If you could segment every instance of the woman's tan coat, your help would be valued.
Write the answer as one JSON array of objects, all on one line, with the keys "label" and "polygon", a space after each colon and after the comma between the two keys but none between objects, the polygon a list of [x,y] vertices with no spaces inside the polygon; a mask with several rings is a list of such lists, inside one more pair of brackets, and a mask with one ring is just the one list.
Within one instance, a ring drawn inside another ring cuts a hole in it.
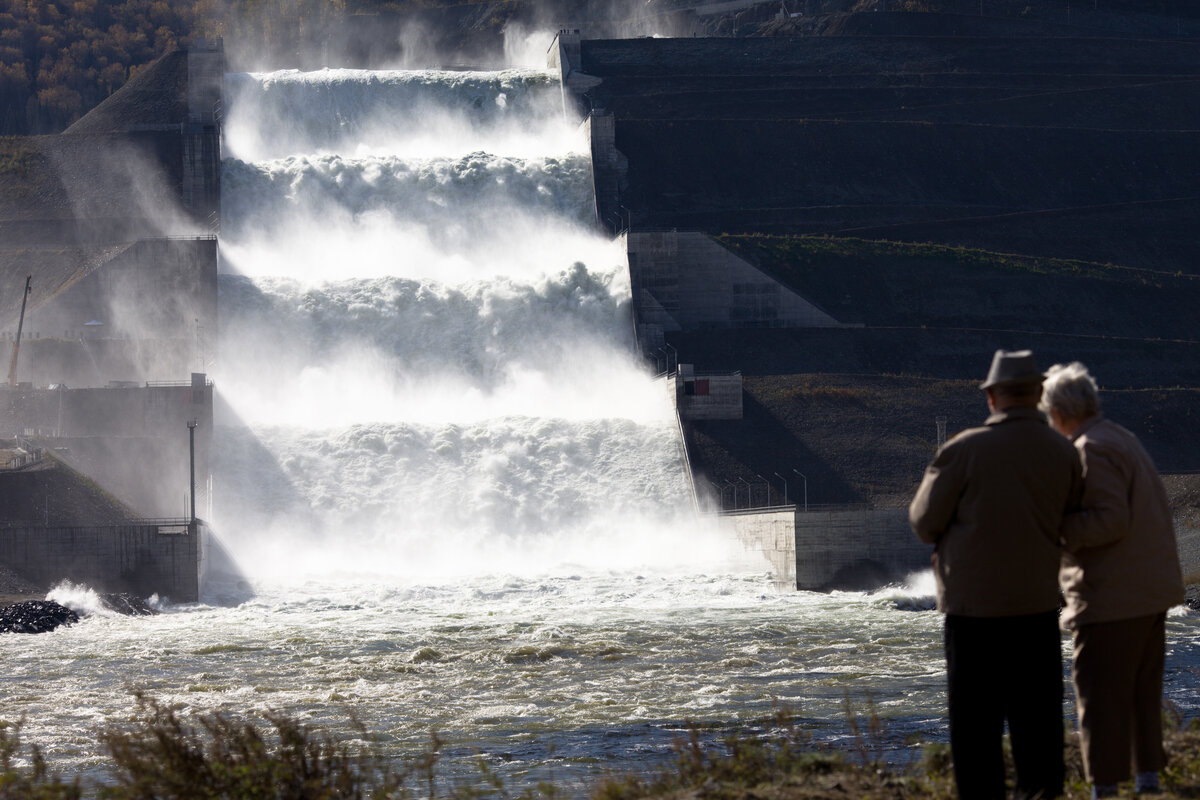
[{"label": "woman's tan coat", "polygon": [[1121,426],[1098,415],[1083,422],[1072,437],[1084,463],[1085,480],[1082,510],[1065,516],[1062,531],[1064,550],[1059,577],[1066,604],[1060,620],[1069,629],[1081,624],[1129,619],[1158,613],[1184,601],[1185,595],[1168,497],[1151,459],[1135,436]]}]

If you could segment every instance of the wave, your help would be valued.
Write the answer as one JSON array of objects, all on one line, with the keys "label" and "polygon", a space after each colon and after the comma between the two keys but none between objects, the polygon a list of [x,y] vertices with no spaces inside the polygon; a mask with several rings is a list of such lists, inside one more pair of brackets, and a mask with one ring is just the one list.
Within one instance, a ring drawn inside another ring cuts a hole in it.
[{"label": "wave", "polygon": [[624,247],[592,230],[591,166],[575,127],[564,120],[557,81],[545,73],[325,72],[230,76],[228,134],[232,156],[224,165],[219,388],[233,414],[217,433],[216,521],[232,551],[253,572],[428,574],[537,570],[572,562],[624,570],[635,564],[676,564],[697,557],[716,563],[709,546],[722,538],[709,529],[700,542],[668,387],[650,377],[635,354],[629,311],[631,295]]},{"label": "wave", "polygon": [[338,154],[308,155],[255,163],[229,159],[223,163],[222,194],[224,236],[236,240],[256,236],[299,236],[312,221],[320,220],[320,236],[339,228],[350,229],[384,225],[426,229],[431,239],[450,249],[458,239],[493,239],[518,220],[554,218],[564,224],[585,225],[591,215],[590,162],[583,154],[518,158],[476,152],[451,158],[413,159],[391,155],[350,158]]},{"label": "wave", "polygon": [[[237,527],[253,526],[254,537],[233,537],[232,548],[261,575],[263,561],[246,553],[275,552],[274,558],[303,562],[309,572],[338,569],[377,572],[512,570],[575,563],[612,567],[640,552],[644,563],[677,563],[682,557],[661,552],[655,541],[677,540],[664,532],[687,530],[680,522],[692,513],[672,423],[641,424],[621,419],[586,420],[510,417],[469,424],[422,425],[409,423],[356,425],[327,431],[279,426],[256,426],[254,436],[261,450],[238,439],[246,434],[231,428],[217,430],[222,480],[217,518],[237,518]],[[281,493],[268,484],[281,474],[292,491]]]},{"label": "wave", "polygon": [[356,154],[404,152],[424,156],[462,153],[482,149],[503,153],[512,147],[524,153],[566,152],[579,146],[577,127],[564,120],[561,90],[553,72],[515,69],[492,72],[465,72],[434,70],[386,71],[327,69],[313,72],[290,70],[266,73],[231,73],[226,75],[223,145],[227,153],[239,159],[257,161],[316,151],[334,151]]}]

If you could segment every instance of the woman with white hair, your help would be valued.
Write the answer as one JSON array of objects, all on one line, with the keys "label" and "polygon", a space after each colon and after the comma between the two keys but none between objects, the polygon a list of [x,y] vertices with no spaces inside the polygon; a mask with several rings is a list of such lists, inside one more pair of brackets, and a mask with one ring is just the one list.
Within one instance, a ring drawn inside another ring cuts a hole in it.
[{"label": "woman with white hair", "polygon": [[1060,582],[1066,603],[1060,622],[1073,633],[1074,653],[1073,674],[1085,771],[1096,798],[1117,794],[1117,784],[1129,779],[1132,756],[1138,792],[1157,792],[1159,771],[1165,766],[1161,715],[1166,609],[1184,601],[1184,589],[1167,495],[1151,459],[1134,434],[1100,414],[1097,386],[1084,365],[1076,362],[1047,370],[1040,407],[1046,412],[1053,428],[1074,442],[1084,464],[1084,494],[1081,510],[1064,518]]}]

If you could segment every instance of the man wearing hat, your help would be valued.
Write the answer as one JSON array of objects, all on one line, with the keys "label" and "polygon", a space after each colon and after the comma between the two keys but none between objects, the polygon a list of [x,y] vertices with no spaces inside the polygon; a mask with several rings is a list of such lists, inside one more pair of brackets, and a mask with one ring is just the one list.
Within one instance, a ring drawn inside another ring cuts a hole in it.
[{"label": "man wearing hat", "polygon": [[1079,455],[1048,424],[1038,408],[1043,378],[1030,351],[997,351],[984,384],[990,415],[982,426],[963,431],[944,444],[927,469],[909,510],[910,525],[921,540],[933,545],[939,609],[945,614],[944,636],[947,667],[951,749],[960,799],[1001,798],[1006,796],[1002,746],[1004,725],[1007,720],[1016,775],[1016,798],[1055,798],[1062,794],[1064,780],[1061,641],[1058,623],[1059,528],[1065,513],[1077,506],[1083,487]]}]

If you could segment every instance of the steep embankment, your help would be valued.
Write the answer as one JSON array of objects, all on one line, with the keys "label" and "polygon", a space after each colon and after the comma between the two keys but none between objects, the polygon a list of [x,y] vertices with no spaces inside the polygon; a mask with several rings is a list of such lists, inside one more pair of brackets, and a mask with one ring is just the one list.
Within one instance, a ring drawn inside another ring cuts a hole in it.
[{"label": "steep embankment", "polygon": [[660,227],[725,232],[806,233],[918,242],[1167,270],[1194,271],[1195,215],[1200,209],[1199,117],[1193,94],[1200,83],[1200,50],[1180,39],[1115,37],[1102,28],[1064,27],[1050,35],[1033,21],[1023,30],[1009,19],[974,22],[966,34],[937,33],[938,14],[861,14],[843,19],[843,33],[755,39],[583,41],[581,70],[602,80],[585,93],[584,105],[614,115],[615,145],[629,165],[612,210],[634,229]]},{"label": "steep embankment", "polygon": [[[1200,436],[1200,370],[1192,311],[1200,300],[1200,277],[1082,262],[1032,258],[937,246],[831,238],[726,235],[718,241],[852,326],[822,329],[715,331],[668,334],[682,361],[701,369],[743,371],[745,420],[693,423],[689,432],[694,467],[718,486],[771,479],[773,501],[781,501],[784,479],[794,502],[801,483],[807,483],[810,503],[905,504],[937,444],[937,419],[944,418],[947,435],[980,422],[988,411],[978,385],[994,348],[1032,347],[1043,365],[1082,359],[1100,380],[1105,411],[1140,435],[1164,473],[1200,471],[1200,459],[1193,444]],[[1180,510],[1196,509],[1196,476],[1178,477],[1172,485]]]},{"label": "steep embankment", "polygon": [[70,468],[52,455],[47,454],[41,461],[21,469],[0,471],[0,506],[3,510],[3,527],[14,527],[33,525],[62,526],[115,523],[135,518],[136,514],[101,489],[87,477]]}]

